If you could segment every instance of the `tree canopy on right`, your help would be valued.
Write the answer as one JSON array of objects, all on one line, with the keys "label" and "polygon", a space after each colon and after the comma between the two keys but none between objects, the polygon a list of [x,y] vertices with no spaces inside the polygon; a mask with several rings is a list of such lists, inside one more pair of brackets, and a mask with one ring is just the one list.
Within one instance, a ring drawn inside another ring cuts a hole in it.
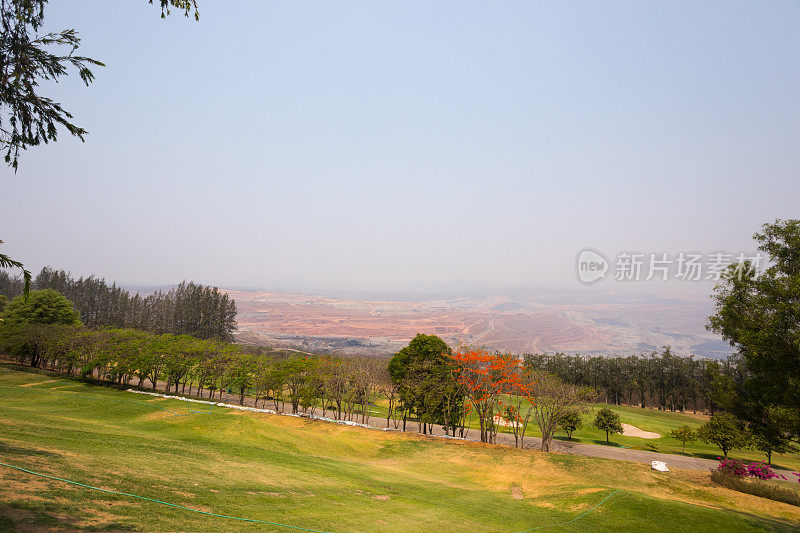
[{"label": "tree canopy on right", "polygon": [[708,329],[722,335],[736,350],[740,365],[740,375],[724,384],[723,407],[748,423],[756,434],[778,444],[789,435],[796,440],[800,434],[800,220],[779,220],[762,226],[762,231],[754,235],[759,250],[767,255],[769,266],[761,274],[749,263],[731,266],[723,280],[714,290],[715,314],[709,318]]}]

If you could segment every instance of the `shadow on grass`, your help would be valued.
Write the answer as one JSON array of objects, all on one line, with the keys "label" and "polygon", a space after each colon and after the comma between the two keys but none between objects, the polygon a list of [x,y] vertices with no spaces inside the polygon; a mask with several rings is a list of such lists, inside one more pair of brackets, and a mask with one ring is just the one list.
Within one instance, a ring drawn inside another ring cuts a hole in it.
[{"label": "shadow on grass", "polygon": [[739,511],[736,514],[747,517],[757,524],[764,527],[767,530],[777,531],[796,532],[797,530],[797,524],[793,524],[788,522],[784,522],[779,520],[756,515]]},{"label": "shadow on grass", "polygon": [[0,442],[0,454],[4,455],[7,454],[11,455],[34,456],[43,456],[51,458],[55,458],[62,457],[62,455],[54,452],[43,450],[38,450],[14,446],[8,443]]},{"label": "shadow on grass", "polygon": [[[768,531],[789,531],[793,532],[797,531],[797,524],[779,519],[731,509],[718,509],[704,505],[688,502],[681,502],[668,498],[664,498],[651,495],[647,496],[637,493],[630,492],[625,495],[640,498],[645,497],[663,501],[671,502],[691,507],[699,508],[707,510],[715,510],[732,516],[736,516],[744,518],[752,525]],[[676,527],[676,532],[683,529]]]},{"label": "shadow on grass", "polygon": [[683,455],[704,459],[714,460],[716,461],[723,457],[722,452],[717,453],[695,452],[688,452]]},{"label": "shadow on grass", "polygon": [[614,447],[622,449],[630,449],[631,447],[630,445],[626,445],[618,443],[613,441],[607,442],[603,439],[593,439],[585,441],[593,444],[610,447]]},{"label": "shadow on grass", "polygon": [[87,384],[120,390],[125,390],[129,388],[136,388],[129,385],[124,385],[101,380],[87,376],[86,377],[69,374],[61,373],[50,370],[9,362],[0,362],[0,367],[3,367],[18,371],[34,374],[57,378],[64,381],[69,381],[82,384]]},{"label": "shadow on grass", "polygon": [[68,518],[68,511],[64,508],[64,516],[54,516],[54,510],[48,502],[9,502],[0,506],[0,531],[47,531],[51,530],[68,531],[134,531],[134,529],[118,523],[111,523],[100,526],[93,525],[89,526],[78,525],[74,518]]}]

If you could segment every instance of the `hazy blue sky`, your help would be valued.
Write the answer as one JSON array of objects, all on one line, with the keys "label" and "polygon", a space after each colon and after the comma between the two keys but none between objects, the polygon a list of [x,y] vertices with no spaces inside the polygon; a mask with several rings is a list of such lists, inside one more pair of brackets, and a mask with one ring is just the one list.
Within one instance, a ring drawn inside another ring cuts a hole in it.
[{"label": "hazy blue sky", "polygon": [[618,251],[751,250],[751,235],[763,221],[800,216],[800,3],[795,1],[707,2],[328,2],[200,0],[200,23],[176,15],[162,22],[158,9],[141,0],[111,1],[61,0],[49,4],[49,28],[76,27],[85,41],[80,52],[107,62],[89,89],[73,79],[47,89],[90,132],[84,144],[69,138],[25,153],[18,173],[0,169],[0,234],[5,251],[37,270],[45,264],[128,283],[173,283],[185,278],[228,286],[386,289],[574,282],[575,255],[587,245],[612,255]]}]

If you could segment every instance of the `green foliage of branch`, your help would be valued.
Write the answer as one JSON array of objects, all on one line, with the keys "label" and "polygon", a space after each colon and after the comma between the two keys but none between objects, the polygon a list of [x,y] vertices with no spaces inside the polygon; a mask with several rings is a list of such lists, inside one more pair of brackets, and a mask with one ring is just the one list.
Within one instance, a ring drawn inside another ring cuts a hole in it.
[{"label": "green foliage of branch", "polygon": [[[185,17],[193,16],[195,20],[199,20],[199,15],[198,6],[196,0],[159,0],[162,12],[161,17],[164,18],[170,14],[170,6],[184,12]],[[154,3],[154,0],[149,0],[150,5]]]},{"label": "green foliage of branch", "polygon": [[[104,66],[101,61],[76,54],[82,42],[74,28],[39,35],[38,31],[44,23],[47,0],[0,0],[0,148],[5,162],[16,171],[19,164],[20,152],[30,147],[57,141],[59,127],[83,141],[87,131],[73,122],[73,115],[59,103],[39,93],[40,84],[44,81],[56,81],[74,71],[87,87],[95,79],[91,67]],[[195,19],[199,19],[196,0],[160,0],[162,18],[169,14],[171,7],[181,10],[187,16],[193,13]]]},{"label": "green foliage of branch", "polygon": [[[7,255],[0,253],[0,268],[18,268],[22,270],[24,283],[23,294],[25,299],[27,300],[29,294],[32,276],[30,271],[24,268],[24,266],[21,262],[12,259]],[[0,240],[0,244],[4,244],[2,240]]]},{"label": "green foliage of branch", "polygon": [[0,348],[19,356],[30,357],[35,361],[38,355],[39,347],[44,338],[42,326],[63,325],[73,326],[81,324],[79,315],[70,301],[57,292],[50,290],[32,291],[28,297],[19,296],[7,303],[0,314]]}]

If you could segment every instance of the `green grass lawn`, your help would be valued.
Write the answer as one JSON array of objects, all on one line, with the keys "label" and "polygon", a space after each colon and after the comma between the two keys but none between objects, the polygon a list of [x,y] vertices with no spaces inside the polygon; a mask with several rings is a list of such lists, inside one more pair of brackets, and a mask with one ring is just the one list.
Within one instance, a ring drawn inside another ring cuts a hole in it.
[{"label": "green grass lawn", "polygon": [[[658,433],[662,436],[657,439],[647,439],[617,435],[610,436],[611,445],[634,449],[655,451],[663,453],[682,454],[682,443],[668,436],[671,431],[683,425],[698,428],[706,421],[705,416],[627,406],[620,406],[601,404],[595,404],[592,411],[606,407],[618,413],[622,422],[635,426],[645,431]],[[583,415],[583,428],[573,433],[572,441],[593,444],[606,445],[606,434],[592,426],[594,411]],[[698,441],[686,444],[684,455],[716,460],[723,452],[716,446]],[[800,454],[773,454],[772,462],[775,467],[796,471],[800,470]],[[732,450],[728,456],[753,461],[766,461],[766,455],[756,450]],[[381,416],[385,419],[387,409],[385,401],[371,408],[374,416]],[[532,422],[527,427],[526,436],[540,437],[538,427]],[[470,424],[471,429],[479,429],[478,420],[473,417]],[[556,439],[567,440],[566,432],[560,431],[556,434]],[[511,428],[500,428],[500,432],[511,433]]]},{"label": "green grass lawn", "polygon": [[[639,449],[646,449],[666,453],[682,454],[682,442],[668,436],[671,431],[683,425],[698,428],[705,422],[705,418],[700,416],[627,406],[612,406],[601,404],[594,408],[607,407],[619,414],[622,422],[633,425],[645,431],[660,433],[661,439],[645,439],[620,435],[615,435],[610,439],[618,445]],[[572,437],[582,442],[605,444],[605,433],[592,426],[594,414],[590,413],[583,416],[584,428],[576,433]],[[685,455],[716,460],[723,452],[714,445],[698,441],[686,444]],[[800,469],[800,456],[796,453],[791,454],[773,454],[772,462],[775,467],[796,470]],[[749,460],[766,461],[766,455],[756,450],[733,450],[728,456]],[[566,439],[566,435],[560,433],[559,438]]]},{"label": "green grass lawn", "polygon": [[[0,367],[0,462],[110,490],[144,496],[208,512],[326,531],[423,531],[453,529],[473,531],[517,532],[567,522],[592,511],[565,526],[546,528],[551,531],[597,531],[620,530],[659,531],[724,531],[795,530],[800,520],[799,509],[714,486],[704,472],[676,471],[665,474],[650,470],[646,465],[575,456],[549,454],[351,427],[292,417],[257,414],[219,408],[208,414],[188,413],[185,402],[150,397]],[[38,530],[52,528],[95,530],[199,531],[291,531],[285,528],[203,515],[125,496],[100,492],[0,467],[0,530]],[[595,509],[591,509],[615,490],[621,490]]]}]

